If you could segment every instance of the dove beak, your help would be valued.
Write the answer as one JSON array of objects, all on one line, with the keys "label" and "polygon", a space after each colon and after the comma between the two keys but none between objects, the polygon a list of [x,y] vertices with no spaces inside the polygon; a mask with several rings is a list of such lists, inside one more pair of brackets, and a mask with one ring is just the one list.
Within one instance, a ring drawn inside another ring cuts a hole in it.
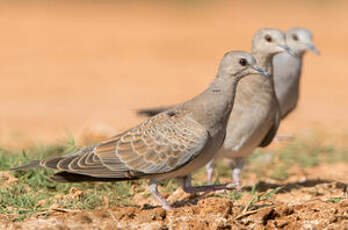
[{"label": "dove beak", "polygon": [[278,44],[278,48],[279,47],[284,50],[289,54],[292,56],[296,57],[297,55],[293,49],[292,49],[287,45]]},{"label": "dove beak", "polygon": [[315,45],[311,43],[307,45],[308,49],[314,52],[315,54],[320,55],[320,51],[314,46]]},{"label": "dove beak", "polygon": [[270,74],[265,71],[265,70],[258,66],[254,65],[252,65],[251,68],[255,70],[257,73],[262,75],[267,78],[271,77],[270,76]]}]

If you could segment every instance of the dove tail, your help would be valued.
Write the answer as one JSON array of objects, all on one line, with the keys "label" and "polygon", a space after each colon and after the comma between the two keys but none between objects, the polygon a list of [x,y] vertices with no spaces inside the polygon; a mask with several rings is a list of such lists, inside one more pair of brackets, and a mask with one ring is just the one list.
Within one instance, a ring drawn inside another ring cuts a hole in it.
[{"label": "dove tail", "polygon": [[151,117],[156,115],[169,109],[171,107],[159,107],[159,108],[143,109],[138,110],[137,109],[136,114],[142,116]]},{"label": "dove tail", "polygon": [[51,179],[57,182],[65,183],[70,182],[68,183],[83,182],[88,182],[99,181],[97,182],[103,181],[107,182],[108,181],[126,181],[139,179],[138,177],[128,178],[101,178],[84,175],[63,171],[55,174],[51,177]]},{"label": "dove tail", "polygon": [[24,170],[37,167],[41,167],[40,162],[40,160],[35,160],[27,164],[20,166],[9,169],[12,171]]}]

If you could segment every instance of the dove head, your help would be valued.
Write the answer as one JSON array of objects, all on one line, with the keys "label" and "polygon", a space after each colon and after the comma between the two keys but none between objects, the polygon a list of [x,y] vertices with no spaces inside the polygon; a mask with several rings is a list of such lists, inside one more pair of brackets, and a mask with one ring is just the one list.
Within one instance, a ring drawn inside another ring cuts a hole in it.
[{"label": "dove head", "polygon": [[252,49],[254,54],[258,54],[264,56],[268,56],[272,57],[277,54],[283,52],[288,52],[289,54],[294,56],[295,54],[293,50],[289,48],[289,47],[286,43],[286,38],[285,34],[281,31],[276,29],[261,29],[254,35],[252,43]]},{"label": "dove head", "polygon": [[250,74],[260,74],[266,77],[270,76],[260,67],[256,65],[256,60],[253,55],[247,52],[243,51],[230,51],[225,54],[220,63],[218,71],[218,77],[223,78],[231,78],[237,80],[237,81],[246,76]]},{"label": "dove head", "polygon": [[294,50],[298,56],[300,56],[304,54],[307,50],[312,50],[315,54],[319,55],[319,52],[312,42],[312,33],[308,30],[304,28],[292,28],[294,29],[289,29],[286,33],[287,44],[288,44],[290,48]]}]

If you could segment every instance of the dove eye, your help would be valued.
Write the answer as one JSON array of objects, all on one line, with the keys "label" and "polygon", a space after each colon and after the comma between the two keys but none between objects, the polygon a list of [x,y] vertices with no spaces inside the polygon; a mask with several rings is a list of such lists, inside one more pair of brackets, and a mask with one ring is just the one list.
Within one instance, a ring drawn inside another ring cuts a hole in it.
[{"label": "dove eye", "polygon": [[265,37],[265,40],[268,42],[272,42],[272,37],[271,36],[267,34]]},{"label": "dove eye", "polygon": [[293,33],[292,38],[294,41],[298,41],[299,40],[297,35],[295,33],[294,35]]},{"label": "dove eye", "polygon": [[246,66],[248,62],[247,61],[245,58],[241,58],[239,61],[240,65],[242,66]]}]

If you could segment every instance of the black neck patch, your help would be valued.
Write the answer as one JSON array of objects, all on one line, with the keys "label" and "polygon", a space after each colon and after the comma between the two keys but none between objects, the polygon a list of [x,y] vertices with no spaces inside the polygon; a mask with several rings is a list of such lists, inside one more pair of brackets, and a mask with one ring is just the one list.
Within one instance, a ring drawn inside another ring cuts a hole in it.
[{"label": "black neck patch", "polygon": [[167,111],[167,115],[169,115],[171,117],[176,115],[177,114],[173,111],[169,111],[168,113]]}]

